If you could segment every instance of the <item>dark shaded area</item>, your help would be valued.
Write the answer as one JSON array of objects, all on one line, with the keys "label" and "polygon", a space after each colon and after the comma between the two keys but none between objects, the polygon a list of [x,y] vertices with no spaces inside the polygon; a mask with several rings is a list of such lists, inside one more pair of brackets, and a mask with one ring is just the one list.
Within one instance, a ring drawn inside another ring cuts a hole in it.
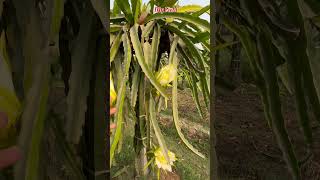
[{"label": "dark shaded area", "polygon": [[[271,180],[276,179],[287,180],[291,180],[286,164],[282,159],[282,155],[271,129],[269,127],[264,115],[263,107],[256,87],[250,84],[242,84],[233,91],[218,92],[216,104],[216,111],[217,119],[216,123],[217,143],[216,147],[219,164],[219,173],[223,180],[233,178],[237,179],[256,180],[260,179]],[[286,126],[297,155],[298,159],[303,160],[307,154],[303,137],[297,121],[295,106],[293,97],[282,89],[281,93],[282,107]],[[309,161],[305,162],[302,166],[303,179],[310,180],[319,178],[320,166],[320,157],[312,157]],[[319,127],[313,117],[312,128],[314,135],[316,154],[320,155],[320,138]]]}]

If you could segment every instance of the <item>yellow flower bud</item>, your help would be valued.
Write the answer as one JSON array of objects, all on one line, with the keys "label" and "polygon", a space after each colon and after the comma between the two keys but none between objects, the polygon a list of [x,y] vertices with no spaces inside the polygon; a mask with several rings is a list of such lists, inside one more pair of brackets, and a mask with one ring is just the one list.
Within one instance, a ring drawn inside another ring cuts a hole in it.
[{"label": "yellow flower bud", "polygon": [[117,97],[117,94],[114,87],[112,76],[111,72],[110,75],[110,106],[114,105],[115,102]]},{"label": "yellow flower bud", "polygon": [[164,66],[156,75],[157,81],[163,86],[167,86],[173,81],[175,76],[176,76],[177,71],[173,64],[171,64]]},{"label": "yellow flower bud", "polygon": [[168,150],[169,161],[169,163],[166,159],[161,148],[159,148],[154,152],[155,158],[155,163],[159,169],[162,168],[162,169],[167,171],[172,172],[172,168],[173,162],[177,160],[177,159],[174,153]]}]

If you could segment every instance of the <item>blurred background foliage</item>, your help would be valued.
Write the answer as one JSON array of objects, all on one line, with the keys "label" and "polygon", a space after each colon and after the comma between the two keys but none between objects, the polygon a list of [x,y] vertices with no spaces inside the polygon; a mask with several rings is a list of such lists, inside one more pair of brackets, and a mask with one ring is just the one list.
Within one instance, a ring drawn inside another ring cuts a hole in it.
[{"label": "blurred background foliage", "polygon": [[[0,111],[5,112],[9,117],[9,123],[6,129],[0,132],[0,149],[16,144],[22,149],[23,158],[12,168],[6,169],[0,172],[8,179],[26,180],[47,179],[105,179],[107,164],[104,159],[106,155],[104,142],[106,129],[106,77],[106,61],[108,44],[107,27],[107,0],[28,0],[23,1],[15,0],[0,0],[0,15],[1,13],[0,29],[1,33],[0,54]],[[94,127],[99,133],[94,133]],[[97,142],[100,138],[101,142]]]},{"label": "blurred background foliage", "polygon": [[[215,1],[218,9],[218,15],[214,18],[218,24],[218,28],[216,36],[217,42],[224,42],[231,39],[236,43],[231,48],[227,48],[216,53],[216,64],[218,73],[216,79],[219,86],[230,90],[237,88],[241,82],[247,82],[255,84],[259,91],[264,107],[265,117],[270,128],[273,132],[292,177],[292,179],[308,179],[305,175],[301,173],[301,169],[306,163],[314,161],[316,156],[313,135],[310,124],[313,119],[320,123],[320,106],[319,102],[320,92],[319,70],[320,65],[319,56],[319,23],[320,3],[312,0],[294,0],[290,1],[282,0],[272,1],[260,0],[256,1],[246,0],[235,1],[229,0],[223,1]],[[284,86],[288,93],[292,94],[296,102],[298,122],[300,124],[301,134],[305,140],[305,156],[299,157],[295,152],[295,148],[292,144],[284,118],[282,112],[280,96],[280,88]]]}]

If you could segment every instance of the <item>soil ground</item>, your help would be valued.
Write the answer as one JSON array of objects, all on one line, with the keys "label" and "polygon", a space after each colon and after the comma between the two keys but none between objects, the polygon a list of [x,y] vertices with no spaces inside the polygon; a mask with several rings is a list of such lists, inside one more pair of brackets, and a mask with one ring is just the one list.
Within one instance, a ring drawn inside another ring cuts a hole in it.
[{"label": "soil ground", "polygon": [[[216,123],[217,141],[217,153],[219,164],[219,173],[222,179],[244,179],[249,180],[253,179],[274,180],[290,180],[291,178],[288,173],[286,166],[281,156],[281,152],[277,145],[275,138],[264,117],[263,107],[256,89],[253,85],[247,84],[243,84],[233,91],[229,91],[222,90],[218,91],[216,106],[216,113],[217,119]],[[296,116],[294,98],[284,91],[282,91],[282,109],[288,131],[296,153],[301,161],[307,154],[302,133],[298,127],[297,114]],[[316,179],[320,179],[319,174],[319,158],[313,157],[303,165],[303,179],[307,180]],[[312,126],[315,144],[315,154],[320,154],[320,148],[319,143],[320,137],[319,128],[313,120]]]}]

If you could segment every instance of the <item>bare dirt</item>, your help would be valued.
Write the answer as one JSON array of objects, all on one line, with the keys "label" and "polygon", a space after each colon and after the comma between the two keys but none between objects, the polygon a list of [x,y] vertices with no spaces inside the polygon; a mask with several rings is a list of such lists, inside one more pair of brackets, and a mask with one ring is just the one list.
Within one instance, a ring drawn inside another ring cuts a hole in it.
[{"label": "bare dirt", "polygon": [[[222,179],[239,179],[254,180],[258,179],[273,180],[277,179],[282,180],[290,180],[291,178],[286,167],[285,163],[282,159],[282,154],[273,135],[272,131],[264,117],[263,107],[256,89],[253,85],[243,84],[233,91],[218,95],[216,102],[216,115],[217,119],[215,124],[217,136],[217,143],[216,147],[219,164],[219,173]],[[299,128],[295,108],[294,98],[286,93],[282,93],[282,109],[287,129],[297,155],[300,160],[304,159],[306,155],[306,147],[304,142],[302,133]],[[303,165],[302,171],[303,173],[303,179],[310,180],[320,179],[319,174],[320,170],[319,165],[320,159],[317,157],[313,157]],[[320,133],[317,124],[313,121],[312,126],[315,144],[315,154],[320,156]]]}]

